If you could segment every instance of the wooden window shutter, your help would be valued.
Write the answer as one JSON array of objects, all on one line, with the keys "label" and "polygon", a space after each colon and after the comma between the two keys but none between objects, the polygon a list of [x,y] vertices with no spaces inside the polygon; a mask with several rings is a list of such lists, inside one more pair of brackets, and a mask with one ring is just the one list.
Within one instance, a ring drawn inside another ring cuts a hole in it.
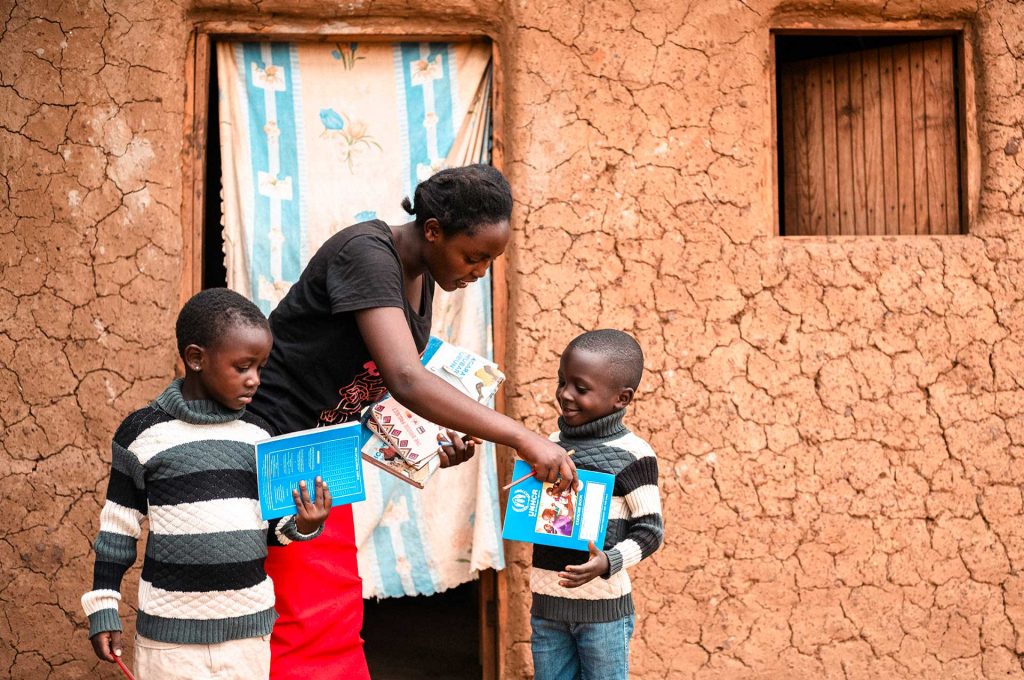
[{"label": "wooden window shutter", "polygon": [[869,235],[956,234],[961,232],[957,89],[955,84],[953,36],[943,37],[779,63],[779,137],[783,235]]}]

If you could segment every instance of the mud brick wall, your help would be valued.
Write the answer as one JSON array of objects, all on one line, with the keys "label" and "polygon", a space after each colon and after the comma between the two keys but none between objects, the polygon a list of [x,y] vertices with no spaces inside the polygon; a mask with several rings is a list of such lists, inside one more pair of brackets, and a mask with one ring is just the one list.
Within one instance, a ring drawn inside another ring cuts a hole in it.
[{"label": "mud brick wall", "polygon": [[[91,582],[91,547],[110,462],[110,438],[120,419],[155,395],[174,371],[173,323],[178,305],[181,188],[179,155],[182,143],[183,63],[187,26],[175,5],[154,9],[149,2],[108,4],[85,2],[4,2],[0,7],[0,428],[0,517],[0,676],[19,679],[113,677],[99,672],[87,640],[79,598]],[[134,602],[137,569],[125,588]]]},{"label": "mud brick wall", "polygon": [[[663,550],[633,572],[640,617],[632,649],[636,678],[926,678],[1024,677],[1019,654],[1024,654],[1024,274],[1024,3],[1013,0],[877,0],[789,3],[753,0],[441,2],[203,2],[196,6],[126,2],[9,2],[0,4],[0,496],[0,673],[16,678],[117,677],[92,661],[77,600],[91,575],[89,548],[103,494],[111,432],[122,417],[154,395],[174,371],[172,331],[180,277],[184,68],[187,37],[196,18],[318,17],[356,22],[378,17],[489,26],[502,45],[506,167],[518,200],[509,259],[509,409],[537,431],[554,427],[554,370],[562,346],[584,328],[617,327],[633,331],[647,350],[648,371],[629,421],[660,452],[668,538]],[[971,22],[980,180],[970,236],[940,238],[781,239],[773,236],[769,27],[787,12],[815,18],[962,19]],[[505,676],[529,677],[527,552],[511,544]]]}]

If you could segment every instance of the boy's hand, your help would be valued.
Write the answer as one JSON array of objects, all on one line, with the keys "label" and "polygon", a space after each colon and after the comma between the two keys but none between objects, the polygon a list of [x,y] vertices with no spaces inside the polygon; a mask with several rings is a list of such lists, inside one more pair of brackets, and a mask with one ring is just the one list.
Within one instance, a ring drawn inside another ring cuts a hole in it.
[{"label": "boy's hand", "polygon": [[293,497],[296,507],[295,525],[300,534],[312,534],[322,525],[329,515],[332,503],[332,498],[327,485],[318,475],[315,480],[315,492],[314,499],[311,499],[305,481],[300,481],[300,488],[293,491]]},{"label": "boy's hand", "polygon": [[597,549],[593,541],[589,541],[589,547],[590,559],[584,564],[567,566],[564,571],[559,573],[560,585],[566,588],[573,588],[581,586],[598,577],[608,572],[610,565],[609,561],[605,553]]},{"label": "boy's hand", "polygon": [[447,440],[445,436],[439,433],[438,438],[439,443],[443,441],[451,442],[440,447],[440,467],[444,468],[458,465],[467,461],[473,457],[476,451],[476,445],[483,443],[481,439],[467,435],[464,439],[452,430],[447,430]]},{"label": "boy's hand", "polygon": [[122,652],[121,635],[121,631],[107,631],[98,633],[91,638],[92,647],[97,657],[102,660],[115,664],[115,656],[120,656]]}]

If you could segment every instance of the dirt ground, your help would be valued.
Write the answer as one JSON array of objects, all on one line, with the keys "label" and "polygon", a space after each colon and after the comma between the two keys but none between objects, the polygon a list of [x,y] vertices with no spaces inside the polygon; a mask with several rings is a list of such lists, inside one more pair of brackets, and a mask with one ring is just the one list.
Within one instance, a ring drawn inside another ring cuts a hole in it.
[{"label": "dirt ground", "polygon": [[[117,677],[91,658],[79,601],[91,578],[90,548],[105,487],[111,434],[123,416],[156,395],[174,371],[173,322],[180,294],[186,45],[196,21],[230,18],[264,27],[273,17],[333,20],[339,30],[383,17],[493,33],[502,50],[505,166],[518,200],[509,263],[509,409],[534,429],[554,428],[554,369],[563,344],[585,328],[616,327],[634,332],[647,352],[647,372],[629,422],[659,453],[668,539],[663,549],[632,572],[639,614],[632,655],[635,678],[1024,678],[1024,389],[1024,3],[1019,0],[848,0],[788,2],[769,0],[426,0],[134,2],[130,0],[0,0],[0,428],[0,604],[0,671],[18,679]],[[963,19],[974,48],[971,70],[976,107],[968,121],[975,181],[967,237],[785,239],[774,236],[770,28],[795,17],[810,23]],[[527,552],[511,545],[505,677],[530,676]],[[124,586],[133,602],[135,575]]]}]

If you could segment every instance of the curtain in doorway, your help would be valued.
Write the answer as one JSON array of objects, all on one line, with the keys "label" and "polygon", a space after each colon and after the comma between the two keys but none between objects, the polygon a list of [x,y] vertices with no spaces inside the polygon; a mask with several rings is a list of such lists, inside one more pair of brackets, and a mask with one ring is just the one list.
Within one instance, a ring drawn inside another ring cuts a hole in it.
[{"label": "curtain in doorway", "polygon": [[[217,45],[225,255],[228,286],[249,296],[267,313],[280,301],[320,243],[341,229],[373,217],[397,224],[409,219],[400,206],[401,197],[411,196],[416,184],[442,168],[489,161],[491,69],[489,44],[480,42],[452,43],[222,43]],[[353,507],[365,598],[437,593],[475,578],[479,569],[504,567],[493,446],[487,445],[470,463],[437,473],[422,492],[366,464],[367,500]],[[490,276],[477,284],[449,295],[438,289],[433,310],[435,335],[489,357],[492,353]]]}]

